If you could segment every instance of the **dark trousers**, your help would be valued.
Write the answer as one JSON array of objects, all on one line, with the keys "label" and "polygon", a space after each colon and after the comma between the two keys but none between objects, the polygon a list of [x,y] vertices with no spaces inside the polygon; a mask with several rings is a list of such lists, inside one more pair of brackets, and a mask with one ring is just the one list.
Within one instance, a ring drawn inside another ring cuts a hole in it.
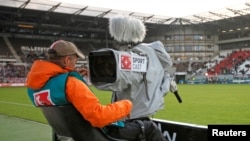
[{"label": "dark trousers", "polygon": [[[154,122],[148,119],[149,120],[140,120],[140,122],[138,122],[138,118],[137,120],[131,120],[125,121],[125,127],[123,127],[111,126],[107,127],[107,134],[111,136],[116,138],[125,139],[131,141],[167,141],[166,137],[163,136],[163,135],[157,126]],[[143,131],[142,126],[144,126],[144,130]]]}]

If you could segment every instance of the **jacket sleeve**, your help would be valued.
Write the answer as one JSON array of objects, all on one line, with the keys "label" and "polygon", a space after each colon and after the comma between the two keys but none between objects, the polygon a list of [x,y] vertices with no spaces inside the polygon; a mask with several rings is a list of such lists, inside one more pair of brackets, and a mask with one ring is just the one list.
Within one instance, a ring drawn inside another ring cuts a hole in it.
[{"label": "jacket sleeve", "polygon": [[92,126],[101,128],[111,123],[121,119],[127,116],[130,112],[132,108],[132,102],[128,100],[124,100],[118,101],[114,103],[106,105],[102,105],[98,99],[89,88],[86,84],[77,79],[73,77],[69,77],[66,86],[66,93],[68,101],[74,105],[76,109],[80,112],[83,117],[90,122]]}]

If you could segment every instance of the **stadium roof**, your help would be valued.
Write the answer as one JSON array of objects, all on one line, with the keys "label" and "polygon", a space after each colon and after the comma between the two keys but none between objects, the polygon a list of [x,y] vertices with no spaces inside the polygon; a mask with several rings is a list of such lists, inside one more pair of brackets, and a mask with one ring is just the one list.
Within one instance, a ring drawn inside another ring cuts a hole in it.
[{"label": "stadium roof", "polygon": [[[178,30],[185,26],[190,26],[193,28],[205,30],[211,33],[219,33],[225,34],[245,31],[250,29],[250,0],[249,2],[242,0],[200,0],[197,6],[195,2],[190,4],[200,7],[201,1],[212,1],[216,4],[222,1],[236,1],[241,3],[234,6],[225,7],[217,10],[209,10],[206,12],[199,13],[181,17],[168,16],[168,14],[177,13],[176,11],[186,12],[189,15],[187,10],[193,9],[186,4],[187,1],[192,1],[194,0],[181,0],[185,2],[180,4],[180,7],[174,6],[175,10],[171,13],[171,10],[164,15],[148,13],[146,5],[140,5],[147,10],[143,11],[133,9],[132,6],[126,10],[114,4],[117,9],[107,6],[108,4],[104,5],[104,1],[109,2],[113,0],[91,0],[101,2],[99,6],[94,3],[95,2],[82,4],[90,0],[78,0],[79,4],[65,3],[65,1],[72,2],[77,0],[0,0],[0,31],[4,33],[18,33],[30,35],[49,35],[53,36],[85,38],[88,41],[96,40],[101,41],[109,39],[110,37],[108,33],[108,18],[112,17],[118,14],[130,15],[144,21],[148,31],[146,35],[153,36],[161,32],[173,30]],[[122,0],[120,4],[125,6],[125,2],[132,3],[131,0]],[[163,0],[153,0],[155,3]],[[181,8],[184,4],[188,8]],[[136,1],[143,1],[141,0],[133,0]],[[173,1],[171,0],[164,0],[165,1]],[[155,7],[153,2],[152,7]],[[174,0],[179,2],[180,0]]]},{"label": "stadium roof", "polygon": [[[81,4],[69,4],[69,0],[65,3],[66,0],[0,0],[0,6],[15,7],[13,8],[25,9],[38,10],[50,12],[62,13],[74,15],[79,15],[105,18],[109,18],[117,14],[121,14],[133,16],[142,20],[147,23],[160,24],[173,25],[198,24],[212,22],[219,20],[227,19],[231,19],[235,17],[241,16],[245,16],[250,14],[250,3],[244,0],[236,0],[239,4],[232,6],[226,6],[229,4],[225,3],[225,7],[217,10],[209,10],[205,12],[193,14],[189,16],[177,17],[171,16],[170,12],[166,13],[165,15],[161,14],[152,14],[153,12],[149,13],[145,12],[139,12],[135,10],[122,10],[116,5],[117,9],[113,8],[94,7],[94,6]],[[171,5],[165,2],[159,4],[166,5],[166,9],[170,9]],[[180,11],[189,12],[180,7],[176,7],[175,9]],[[201,6],[195,3],[191,3],[192,1],[189,2],[197,7]],[[220,3],[220,0],[213,1],[216,6],[216,2]],[[151,11],[149,8],[145,7],[146,11]],[[185,4],[180,3],[179,6],[185,6]],[[230,2],[230,0],[223,0],[226,2]],[[128,0],[127,2],[133,4],[132,2]],[[154,0],[154,2],[159,2],[159,0]],[[161,10],[154,7],[152,9]],[[108,1],[101,0],[103,3]],[[149,1],[147,1],[140,1],[145,3]],[[206,3],[204,3],[204,7],[206,7]],[[144,7],[143,3],[140,7]],[[189,7],[190,11],[193,8]],[[92,5],[93,5],[94,1],[92,0]],[[175,13],[177,12],[172,12],[172,14]],[[100,2],[99,0],[95,2]],[[131,9],[133,9],[131,5]],[[72,0],[70,1],[76,1]],[[83,2],[85,1],[80,1]],[[153,3],[152,6],[153,7]]]}]

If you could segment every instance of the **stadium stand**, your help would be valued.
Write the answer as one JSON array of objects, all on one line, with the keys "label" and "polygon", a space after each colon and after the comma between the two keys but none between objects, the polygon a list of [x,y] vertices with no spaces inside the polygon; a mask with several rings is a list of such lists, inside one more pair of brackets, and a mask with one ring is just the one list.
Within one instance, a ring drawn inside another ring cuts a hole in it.
[{"label": "stadium stand", "polygon": [[[250,29],[248,26],[249,12],[248,14],[249,3],[244,3],[240,9],[233,7],[225,13],[220,13],[220,11],[208,12],[209,15],[217,15],[217,19],[210,19],[203,15],[199,15],[193,16],[196,20],[186,17],[182,18],[168,17],[160,17],[156,15],[139,14],[135,12],[123,11],[123,13],[144,20],[148,30],[145,40],[146,43],[158,40],[162,41],[166,49],[173,59],[174,65],[169,71],[176,75],[177,82],[182,83],[230,83],[239,82],[248,83],[246,80],[250,79],[249,63],[250,51]],[[116,48],[116,44],[108,33],[108,17],[112,16],[112,11],[105,10],[92,7],[92,9],[88,7],[81,9],[74,5],[68,5],[68,9],[77,12],[73,13],[56,12],[56,10],[64,7],[54,3],[46,3],[47,7],[51,7],[51,11],[40,9],[31,9],[24,7],[28,5],[40,5],[45,4],[41,1],[35,3],[33,0],[25,2],[10,0],[24,6],[22,7],[0,4],[0,64],[0,74],[1,82],[13,82],[17,83],[25,81],[25,75],[29,70],[30,65],[36,59],[41,59],[45,57],[46,49],[52,42],[58,39],[64,39],[74,42],[82,51],[86,56],[86,60],[79,60],[78,67],[86,66],[89,52],[95,50],[108,47],[111,48]],[[92,12],[93,8],[97,15],[78,14],[76,13]],[[232,17],[233,21],[227,18]],[[9,68],[10,63],[13,67]],[[11,70],[16,72],[10,72]]]},{"label": "stadium stand", "polygon": [[[7,59],[13,58],[13,57],[9,49],[6,45],[4,40],[2,39],[4,38],[0,38],[0,57],[1,55],[0,59]],[[5,60],[1,60],[3,61]]]},{"label": "stadium stand", "polygon": [[28,63],[32,63],[35,59],[41,58],[39,57],[43,58],[46,52],[47,51],[42,48],[47,48],[52,42],[50,40],[34,39],[16,38],[8,38],[8,39],[17,53],[21,58],[22,62]]}]

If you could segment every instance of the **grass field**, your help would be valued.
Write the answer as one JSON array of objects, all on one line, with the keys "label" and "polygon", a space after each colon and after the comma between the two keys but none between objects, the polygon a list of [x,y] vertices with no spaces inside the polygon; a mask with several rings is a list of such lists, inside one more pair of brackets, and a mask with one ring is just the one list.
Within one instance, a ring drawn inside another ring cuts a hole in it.
[{"label": "grass field", "polygon": [[[169,93],[165,98],[165,108],[157,113],[153,118],[157,118],[195,124],[201,125],[216,124],[250,124],[250,109],[249,111],[250,103],[250,85],[237,84],[233,84],[223,85],[224,84],[215,85],[211,84],[207,85],[188,85],[184,84],[182,85],[178,85],[179,89],[179,93],[184,103],[179,103],[173,94]],[[39,109],[34,107],[31,103],[27,95],[25,87],[12,87],[8,88],[0,88],[0,114],[17,117],[30,120],[37,121],[43,123],[47,123],[45,119]],[[110,102],[111,92],[95,90],[92,86],[91,89],[95,92],[97,96],[100,100],[102,104],[106,104]]]}]

